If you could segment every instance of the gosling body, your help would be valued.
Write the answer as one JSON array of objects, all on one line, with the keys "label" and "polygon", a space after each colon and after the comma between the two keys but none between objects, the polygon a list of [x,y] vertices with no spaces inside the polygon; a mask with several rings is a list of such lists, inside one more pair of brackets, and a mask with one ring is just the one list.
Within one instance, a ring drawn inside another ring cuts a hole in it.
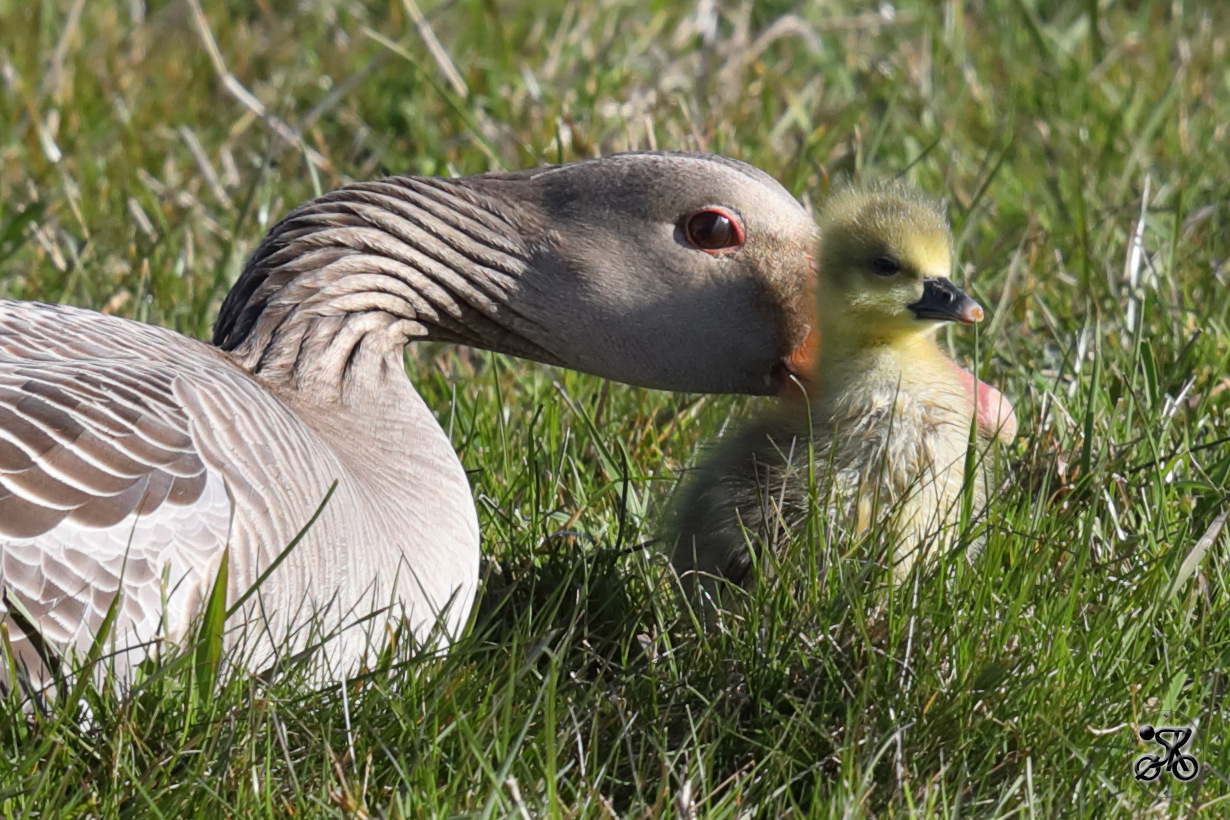
[{"label": "gosling body", "polygon": [[951,264],[951,238],[940,208],[905,186],[847,191],[827,206],[821,217],[821,261],[818,286],[819,364],[804,385],[808,399],[795,399],[756,418],[715,447],[687,483],[679,505],[674,562],[680,573],[748,584],[752,576],[751,543],[774,549],[791,533],[801,532],[814,502],[822,511],[833,535],[857,538],[877,522],[886,522],[895,546],[893,557],[898,574],[954,532],[962,516],[961,503],[968,496],[974,515],[984,508],[988,478],[982,460],[968,476],[965,472],[972,428],[978,441],[1015,436],[1015,419],[1002,396],[948,359],[935,342],[935,330],[945,321],[977,321],[982,310],[946,278]]}]

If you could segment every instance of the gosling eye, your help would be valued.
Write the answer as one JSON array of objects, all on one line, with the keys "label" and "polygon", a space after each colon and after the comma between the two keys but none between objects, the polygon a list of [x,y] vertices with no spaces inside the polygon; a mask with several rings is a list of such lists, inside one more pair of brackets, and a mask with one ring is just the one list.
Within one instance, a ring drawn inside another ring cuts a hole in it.
[{"label": "gosling eye", "polygon": [[897,260],[889,256],[880,256],[872,260],[871,265],[872,271],[878,275],[886,277],[895,275],[901,272],[902,266]]},{"label": "gosling eye", "polygon": [[711,253],[725,251],[741,247],[745,241],[744,232],[737,218],[725,210],[714,208],[708,208],[696,212],[686,217],[683,223],[683,234],[690,245],[697,249]]}]

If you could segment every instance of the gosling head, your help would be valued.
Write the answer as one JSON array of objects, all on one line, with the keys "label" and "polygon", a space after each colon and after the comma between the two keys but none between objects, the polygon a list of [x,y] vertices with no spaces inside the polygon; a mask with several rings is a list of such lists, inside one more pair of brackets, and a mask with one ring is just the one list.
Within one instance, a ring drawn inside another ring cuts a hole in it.
[{"label": "gosling head", "polygon": [[976,323],[983,318],[982,308],[949,278],[953,260],[953,239],[941,206],[905,184],[891,183],[872,187],[855,187],[836,194],[826,203],[820,217],[821,241],[818,290],[818,305],[823,343],[845,340],[859,346],[904,343],[933,333],[944,322]]}]

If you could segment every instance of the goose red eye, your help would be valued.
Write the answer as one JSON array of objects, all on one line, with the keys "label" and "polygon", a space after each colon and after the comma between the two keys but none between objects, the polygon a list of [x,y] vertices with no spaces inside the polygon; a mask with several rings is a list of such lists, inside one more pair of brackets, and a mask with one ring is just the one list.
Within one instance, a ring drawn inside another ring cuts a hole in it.
[{"label": "goose red eye", "polygon": [[740,247],[745,242],[743,231],[737,219],[725,211],[714,209],[705,209],[697,212],[686,218],[683,227],[683,232],[689,244],[698,249],[709,252],[715,252]]}]

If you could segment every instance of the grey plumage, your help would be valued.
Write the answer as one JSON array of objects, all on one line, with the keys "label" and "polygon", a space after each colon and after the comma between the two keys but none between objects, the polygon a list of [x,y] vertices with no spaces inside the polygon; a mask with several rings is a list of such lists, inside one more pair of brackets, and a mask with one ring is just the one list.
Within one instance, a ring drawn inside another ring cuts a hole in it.
[{"label": "grey plumage", "polygon": [[[477,585],[480,534],[466,476],[445,435],[404,374],[403,346],[419,338],[460,342],[648,386],[712,392],[770,393],[783,383],[786,358],[808,332],[815,225],[801,207],[769,177],[741,163],[703,155],[640,153],[539,170],[452,180],[399,177],[348,186],[304,205],[275,226],[253,255],[219,313],[213,347],[166,330],[72,308],[0,300],[0,591],[19,612],[0,612],[32,686],[48,676],[21,625],[25,611],[42,638],[57,647],[84,652],[118,590],[124,595],[113,641],[120,678],[163,643],[182,644],[228,549],[230,601],[245,592],[306,523],[336,480],[337,491],[305,538],[229,625],[228,642],[244,664],[264,665],[278,648],[301,649],[310,617],[326,634],[384,606],[423,639],[440,623],[443,641],[457,635],[467,619]],[[736,215],[747,242],[718,255],[681,242],[681,219],[712,205]],[[343,674],[365,657],[383,618],[344,631],[328,645],[332,675]]]}]

